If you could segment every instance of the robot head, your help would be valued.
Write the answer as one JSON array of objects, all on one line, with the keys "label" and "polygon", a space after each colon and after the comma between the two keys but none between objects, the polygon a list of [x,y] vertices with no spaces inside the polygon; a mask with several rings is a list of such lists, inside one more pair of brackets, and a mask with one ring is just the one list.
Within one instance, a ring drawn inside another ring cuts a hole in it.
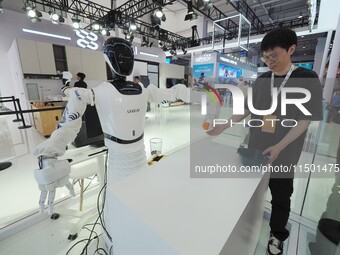
[{"label": "robot head", "polygon": [[62,76],[63,74],[62,79],[63,85],[66,85],[71,81],[72,77],[72,73],[67,71],[63,71],[65,72],[62,72]]},{"label": "robot head", "polygon": [[132,73],[134,62],[134,55],[133,51],[132,46],[129,42],[121,38],[110,38],[105,41],[103,47],[104,55],[105,59],[109,66],[115,78],[124,78]]}]

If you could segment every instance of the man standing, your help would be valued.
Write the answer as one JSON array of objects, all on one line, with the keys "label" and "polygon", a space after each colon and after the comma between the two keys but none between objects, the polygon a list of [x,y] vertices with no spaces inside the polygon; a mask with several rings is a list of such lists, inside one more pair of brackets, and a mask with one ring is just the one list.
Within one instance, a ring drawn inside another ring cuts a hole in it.
[{"label": "man standing", "polygon": [[[291,57],[297,46],[297,38],[296,33],[292,30],[284,28],[279,28],[268,33],[263,39],[261,43],[262,61],[266,63],[271,71],[262,74],[255,82],[253,87],[252,100],[254,108],[258,110],[266,110],[271,108],[272,104],[273,88],[277,88],[277,106],[275,111],[270,115],[261,116],[251,113],[251,119],[261,120],[265,124],[250,128],[249,142],[248,147],[259,150],[269,156],[269,162],[274,166],[288,166],[291,170],[297,164],[301,154],[307,130],[312,120],[322,120],[322,89],[317,74],[313,71],[299,67],[295,68],[291,61]],[[286,173],[271,173],[269,182],[269,186],[272,196],[272,208],[270,222],[271,233],[267,248],[267,255],[279,255],[283,254],[283,247],[284,241],[289,237],[289,231],[285,228],[288,221],[290,210],[290,200],[293,190],[293,184],[294,172]],[[311,94],[310,100],[302,105],[310,114],[303,113],[298,105],[288,104],[286,108],[286,113],[282,113],[281,108],[281,97],[280,93],[283,88],[291,88],[292,93],[287,93],[287,98],[297,100],[303,98],[303,94],[299,93],[296,89],[301,88],[308,90]],[[225,129],[230,127],[230,122],[239,122],[249,115],[250,111],[245,104],[245,114],[232,116],[227,124],[216,125],[213,129],[207,132],[210,135],[220,135]],[[252,126],[257,126],[253,120]],[[293,123],[288,125],[288,120]],[[285,120],[284,126],[281,120]],[[270,121],[276,119],[280,121]]]},{"label": "man standing", "polygon": [[76,77],[78,81],[76,83],[75,81],[74,87],[87,88],[87,85],[85,81],[84,80],[86,76],[84,73],[78,72],[76,75]]}]

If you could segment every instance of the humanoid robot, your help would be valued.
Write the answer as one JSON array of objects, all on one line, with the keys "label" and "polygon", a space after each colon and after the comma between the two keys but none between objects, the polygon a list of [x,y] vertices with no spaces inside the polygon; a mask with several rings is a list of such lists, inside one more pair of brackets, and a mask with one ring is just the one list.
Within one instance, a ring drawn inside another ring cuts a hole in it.
[{"label": "humanoid robot", "polygon": [[[110,68],[114,78],[109,82],[105,81],[93,89],[63,87],[63,91],[69,99],[61,120],[51,137],[39,145],[33,153],[39,160],[39,169],[35,170],[35,177],[41,191],[39,204],[41,213],[45,208],[45,201],[48,194],[48,212],[52,214],[56,188],[66,186],[69,190],[71,195],[75,195],[72,185],[69,181],[70,165],[67,160],[58,160],[57,158],[65,153],[67,145],[74,140],[81,126],[81,118],[88,104],[96,106],[105,139],[105,144],[108,149],[108,155],[107,184],[107,188],[119,179],[132,174],[146,167],[147,163],[143,138],[147,101],[160,103],[165,100],[173,101],[180,99],[189,103],[189,89],[182,85],[176,86],[171,89],[159,89],[151,84],[147,88],[126,80],[126,76],[130,75],[133,69],[134,59],[133,51],[130,43],[120,38],[108,38],[103,45],[104,57]],[[104,205],[104,216],[105,225],[110,226],[110,218],[105,216],[109,215],[109,206],[108,202]],[[70,75],[65,73],[65,81],[70,80]],[[106,235],[110,237],[108,228]],[[106,201],[111,201],[107,197]]]}]

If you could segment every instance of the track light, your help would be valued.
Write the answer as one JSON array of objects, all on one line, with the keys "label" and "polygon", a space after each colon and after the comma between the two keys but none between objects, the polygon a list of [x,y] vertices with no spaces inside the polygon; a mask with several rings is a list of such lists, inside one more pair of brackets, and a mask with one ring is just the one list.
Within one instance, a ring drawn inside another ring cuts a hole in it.
[{"label": "track light", "polygon": [[51,20],[53,24],[55,24],[64,23],[65,19],[60,15],[55,12],[50,11],[49,13],[50,17]]},{"label": "track light", "polygon": [[101,32],[102,35],[105,36],[110,36],[110,32],[106,29],[104,27]]},{"label": "track light", "polygon": [[182,49],[184,56],[187,52],[187,49],[186,51],[184,47],[180,48]]},{"label": "track light", "polygon": [[34,23],[39,22],[41,21],[40,17],[42,17],[42,13],[39,11],[35,9],[37,8],[33,7],[29,6],[31,5],[25,5],[24,8],[25,12],[26,10],[27,15],[31,20]]},{"label": "track light", "polygon": [[130,27],[130,30],[134,31],[138,28],[137,27],[134,20],[132,19],[130,22],[129,29]]},{"label": "track light", "polygon": [[95,32],[100,32],[98,31],[102,29],[102,25],[96,21],[97,22],[92,23],[91,26],[92,30]]},{"label": "track light", "polygon": [[303,16],[301,10],[300,13],[298,17],[300,20]]},{"label": "track light", "polygon": [[79,29],[80,27],[80,20],[76,17],[75,17],[71,19],[72,21],[72,25],[74,29]]},{"label": "track light", "polygon": [[197,19],[197,16],[199,16],[195,13],[194,13],[192,5],[192,1],[188,1],[187,4],[187,6],[188,10],[184,20],[186,21],[188,20],[192,20]]},{"label": "track light", "polygon": [[161,8],[157,9],[155,12],[155,16],[158,18],[162,18],[162,17],[164,14]]}]

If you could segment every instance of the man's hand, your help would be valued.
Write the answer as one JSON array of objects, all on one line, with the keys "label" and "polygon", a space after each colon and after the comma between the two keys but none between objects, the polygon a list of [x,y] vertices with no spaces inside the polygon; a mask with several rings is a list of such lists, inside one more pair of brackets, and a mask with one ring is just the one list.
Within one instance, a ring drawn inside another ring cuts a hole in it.
[{"label": "man's hand", "polygon": [[229,125],[225,124],[216,124],[214,128],[206,132],[207,134],[211,136],[215,136],[220,135],[223,131],[229,127]]},{"label": "man's hand", "polygon": [[41,192],[39,203],[40,213],[44,212],[45,205],[45,201],[48,194],[48,213],[51,214],[53,213],[53,205],[55,197],[56,188],[66,186],[72,196],[76,196],[72,185],[69,180],[69,174],[71,169],[70,164],[67,160],[59,160],[55,158],[47,158],[41,155],[38,160],[39,160],[39,169],[36,169],[34,174],[40,190]]},{"label": "man's hand", "polygon": [[263,154],[267,156],[268,156],[269,160],[268,163],[271,163],[276,160],[276,159],[279,155],[282,150],[282,149],[277,143],[276,145],[268,147],[268,148],[263,151]]}]

